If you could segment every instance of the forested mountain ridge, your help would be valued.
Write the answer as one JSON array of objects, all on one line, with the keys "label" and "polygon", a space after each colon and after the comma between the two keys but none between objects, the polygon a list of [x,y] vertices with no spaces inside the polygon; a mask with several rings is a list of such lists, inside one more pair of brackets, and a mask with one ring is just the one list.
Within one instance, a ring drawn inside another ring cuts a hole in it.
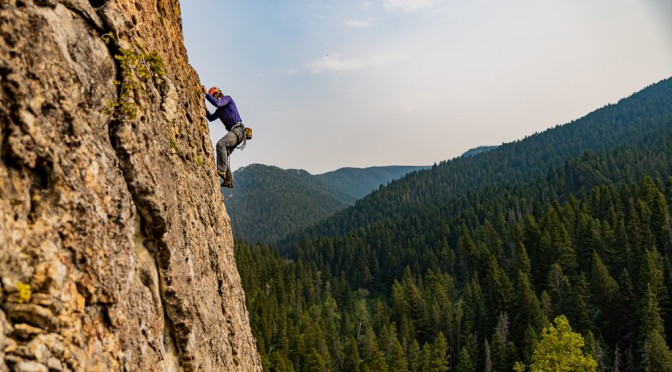
[{"label": "forested mountain ridge", "polygon": [[[572,159],[529,186],[504,187],[492,186],[484,197],[474,194],[464,200],[462,211],[452,217],[440,208],[426,210],[399,220],[362,229],[345,236],[303,243],[297,261],[283,260],[269,247],[238,244],[237,258],[250,304],[250,314],[265,366],[277,370],[313,370],[325,365],[335,370],[352,371],[355,364],[375,371],[402,366],[401,371],[425,371],[434,363],[462,371],[510,371],[517,360],[529,364],[542,327],[557,315],[563,314],[586,339],[587,350],[603,371],[670,370],[656,368],[672,358],[665,335],[672,334],[669,292],[672,243],[669,215],[672,202],[672,132],[649,151],[641,152],[629,147],[600,157],[588,153],[577,159]],[[640,181],[612,183],[609,178],[623,175]],[[594,187],[577,187],[577,177],[590,181]],[[641,176],[649,172],[660,177]]]},{"label": "forested mountain ridge", "polygon": [[468,192],[473,192],[484,186],[496,184],[529,182],[540,176],[545,175],[549,168],[560,165],[569,157],[578,157],[585,151],[602,152],[627,144],[643,144],[672,121],[672,77],[650,86],[612,105],[608,105],[566,125],[561,125],[514,142],[504,144],[488,152],[472,157],[461,157],[439,163],[430,169],[414,173],[358,201],[354,206],[332,216],[326,223],[302,232],[308,237],[325,236],[344,233],[355,227],[360,227],[377,220],[389,218],[392,214],[405,213],[421,204],[443,204]]},{"label": "forested mountain ridge", "polygon": [[[237,237],[250,241],[272,242],[282,238],[291,233],[316,223],[337,211],[353,205],[355,201],[383,185],[408,173],[429,167],[409,166],[389,166],[362,168],[343,168],[323,174],[313,175],[303,170],[281,168],[259,164],[253,164],[234,171],[235,187],[235,199],[226,198],[227,207],[231,208],[237,219]],[[225,197],[229,196],[225,190]]]},{"label": "forested mountain ridge", "polygon": [[[555,143],[542,144],[536,135],[507,146],[515,150],[496,157],[509,162],[494,164],[481,161],[502,148],[472,158],[452,160],[393,182],[290,243],[294,260],[281,259],[274,247],[238,245],[237,258],[247,293],[251,319],[264,366],[270,370],[407,371],[511,371],[516,361],[531,367],[544,327],[557,316],[564,314],[586,343],[585,352],[595,361],[599,371],[672,371],[672,355],[668,340],[672,332],[672,225],[672,124],[669,79],[567,126],[547,131],[559,148],[570,148],[567,142],[590,138],[599,142],[558,160],[542,158]],[[477,166],[502,171],[488,179],[477,179]],[[521,175],[516,180],[503,173],[512,162],[512,173]],[[533,159],[555,164],[545,167],[533,164]],[[539,170],[528,174],[520,164]]]},{"label": "forested mountain ridge", "polygon": [[474,148],[467,151],[463,153],[460,157],[470,157],[486,152],[490,151],[498,147],[499,146],[481,146]]},{"label": "forested mountain ridge", "polygon": [[391,181],[398,179],[407,174],[420,170],[431,168],[428,166],[376,166],[378,167],[357,168],[349,167],[340,169],[315,176],[326,188],[334,190],[334,194],[343,202],[348,205],[354,204],[356,200],[370,193],[382,185],[385,185]]}]

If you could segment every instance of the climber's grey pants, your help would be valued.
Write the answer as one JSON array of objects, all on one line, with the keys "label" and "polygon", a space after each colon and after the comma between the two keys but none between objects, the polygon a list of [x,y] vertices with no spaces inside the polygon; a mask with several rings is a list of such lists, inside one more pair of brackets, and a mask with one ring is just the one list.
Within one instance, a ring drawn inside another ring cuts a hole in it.
[{"label": "climber's grey pants", "polygon": [[238,144],[242,141],[245,135],[243,124],[237,124],[228,131],[226,135],[219,140],[216,145],[217,163],[217,170],[221,172],[226,172],[229,166],[229,154],[233,152]]}]

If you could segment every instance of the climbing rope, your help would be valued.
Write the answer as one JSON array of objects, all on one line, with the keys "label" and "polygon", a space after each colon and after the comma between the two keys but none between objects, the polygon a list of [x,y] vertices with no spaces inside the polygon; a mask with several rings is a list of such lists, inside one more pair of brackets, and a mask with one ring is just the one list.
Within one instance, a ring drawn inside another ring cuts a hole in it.
[{"label": "climbing rope", "polygon": [[235,147],[240,150],[242,150],[241,151],[245,149],[246,145],[246,140],[247,142],[244,132],[243,135],[243,140]]},{"label": "climbing rope", "polygon": [[242,150],[241,151],[245,149],[246,145],[247,137],[245,132],[245,128],[243,126],[242,139],[243,140],[239,140],[239,144],[235,147],[240,150]]},{"label": "climbing rope", "polygon": [[230,200],[231,209],[231,213],[233,217],[234,226],[235,232],[235,237],[239,237],[240,236],[238,231],[237,220],[235,210],[233,194],[233,188],[230,189],[230,194],[228,198],[227,199],[225,195],[225,202]]},{"label": "climbing rope", "polygon": [[[237,221],[234,204],[233,195],[233,175],[231,171],[230,158],[230,153],[227,148],[227,152],[226,165],[228,170],[231,177],[231,182],[230,195],[228,199],[231,201],[231,210],[233,218],[235,233],[234,242],[236,237],[240,237],[238,230]],[[235,148],[242,150],[246,147],[246,135],[243,130],[242,140]],[[226,196],[225,198],[225,204],[226,202]]]}]

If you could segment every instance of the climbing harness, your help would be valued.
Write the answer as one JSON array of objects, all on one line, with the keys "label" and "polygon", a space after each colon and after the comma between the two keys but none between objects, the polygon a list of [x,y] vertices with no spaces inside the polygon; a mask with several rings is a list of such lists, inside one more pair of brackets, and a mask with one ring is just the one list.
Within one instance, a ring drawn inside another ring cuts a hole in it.
[{"label": "climbing harness", "polygon": [[[252,139],[252,129],[244,126],[240,123],[239,125],[243,127],[243,132],[242,139],[236,147],[236,149],[238,149],[242,151],[246,146],[246,141]],[[237,125],[233,127],[231,128],[234,129],[238,124]]]}]

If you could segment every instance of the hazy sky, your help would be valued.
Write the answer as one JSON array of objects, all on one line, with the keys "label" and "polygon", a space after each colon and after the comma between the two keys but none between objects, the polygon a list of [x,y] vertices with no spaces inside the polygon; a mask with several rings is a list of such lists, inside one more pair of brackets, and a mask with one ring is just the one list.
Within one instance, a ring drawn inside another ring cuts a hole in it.
[{"label": "hazy sky", "polygon": [[[383,165],[428,165],[454,157],[473,147],[513,141],[570,121],[672,75],[672,0],[516,0],[512,1],[456,0],[375,0],[371,1],[271,0],[187,0],[181,2],[185,42],[190,62],[199,74],[203,85],[217,86],[234,98],[245,124],[254,129],[254,138],[244,151],[232,154],[233,169],[253,163],[304,169],[315,174],[347,166],[360,167]],[[221,123],[210,123],[213,144],[226,132]]]}]

